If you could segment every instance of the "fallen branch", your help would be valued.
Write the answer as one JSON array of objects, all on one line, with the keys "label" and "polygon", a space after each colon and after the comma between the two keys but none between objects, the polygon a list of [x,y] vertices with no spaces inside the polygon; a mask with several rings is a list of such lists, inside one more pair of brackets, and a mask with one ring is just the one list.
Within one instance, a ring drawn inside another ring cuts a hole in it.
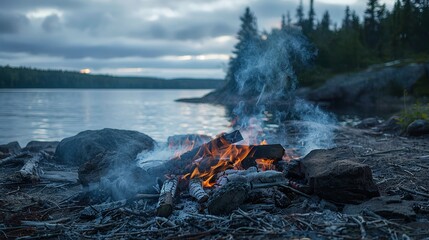
[{"label": "fallen branch", "polygon": [[165,180],[161,190],[157,206],[156,215],[162,217],[167,217],[172,213],[173,209],[173,201],[177,187],[178,183],[178,179],[176,177],[169,179]]},{"label": "fallen branch", "polygon": [[43,173],[41,169],[39,167],[39,161],[43,159],[44,158],[42,154],[40,153],[39,153],[25,163],[23,167],[20,169],[19,173],[23,180],[35,181],[39,181],[40,179],[40,177]]},{"label": "fallen branch", "polygon": [[21,153],[12,155],[6,158],[0,160],[0,166],[12,163],[20,164],[24,162],[24,160],[19,158],[26,156],[29,156],[29,153],[27,152],[23,152]]},{"label": "fallen branch", "polygon": [[421,192],[420,192],[406,188],[402,186],[398,187],[402,190],[412,194],[419,195],[424,197],[429,198],[429,194]]},{"label": "fallen branch", "polygon": [[375,152],[363,155],[361,156],[366,157],[375,155],[389,153],[394,152],[398,152],[408,150],[407,148],[401,148],[399,149],[394,149],[390,150],[382,151]]}]

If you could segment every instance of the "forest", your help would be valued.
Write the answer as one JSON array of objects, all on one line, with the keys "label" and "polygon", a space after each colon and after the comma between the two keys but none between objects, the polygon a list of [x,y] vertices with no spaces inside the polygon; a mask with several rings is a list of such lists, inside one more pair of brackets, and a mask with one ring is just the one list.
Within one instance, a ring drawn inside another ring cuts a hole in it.
[{"label": "forest", "polygon": [[202,79],[180,78],[166,80],[161,78],[151,77],[118,77],[106,75],[100,75],[84,74],[72,71],[54,70],[42,70],[24,67],[20,67],[0,66],[0,88],[122,88],[161,89],[211,89],[219,87],[224,82],[217,79]]},{"label": "forest", "polygon": [[[302,59],[303,53],[294,53],[301,56],[292,64],[299,77],[301,86],[319,86],[328,78],[335,74],[361,70],[373,65],[399,60],[406,62],[426,62],[429,58],[429,0],[397,0],[392,9],[388,9],[386,5],[381,3],[377,0],[369,0],[366,5],[366,9],[363,14],[359,14],[347,6],[344,11],[344,16],[340,24],[332,22],[329,11],[325,11],[320,19],[315,18],[314,0],[310,0],[308,12],[304,9],[302,0],[296,10],[295,17],[293,22],[290,12],[282,16],[280,29],[272,29],[271,32],[258,30],[256,17],[248,7],[241,18],[241,27],[238,33],[238,41],[233,52],[235,56],[230,60],[227,76],[227,81],[234,80],[238,69],[242,67],[242,59],[256,52],[255,46],[261,50],[267,42],[279,42],[279,38],[287,41],[287,35],[298,35],[303,34],[307,40],[306,44],[309,50],[304,57],[310,59]],[[278,63],[280,67],[286,63]],[[264,50],[258,53],[262,54]]]}]

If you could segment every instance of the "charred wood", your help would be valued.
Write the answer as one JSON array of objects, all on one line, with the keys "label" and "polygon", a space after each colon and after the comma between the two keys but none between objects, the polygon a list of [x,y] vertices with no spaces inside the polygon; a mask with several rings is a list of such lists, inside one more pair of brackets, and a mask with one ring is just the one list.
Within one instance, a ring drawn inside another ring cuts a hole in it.
[{"label": "charred wood", "polygon": [[147,169],[147,171],[150,175],[163,177],[167,174],[178,175],[182,175],[191,172],[190,169],[196,168],[193,164],[194,160],[201,158],[207,155],[216,150],[224,148],[228,146],[233,143],[243,140],[243,138],[238,130],[231,133],[225,134],[211,141],[193,149],[177,157],[167,161],[157,166]]},{"label": "charred wood", "polygon": [[285,152],[284,148],[279,144],[271,144],[269,145],[254,145],[246,146],[238,145],[236,146],[238,149],[251,147],[251,150],[247,156],[245,157],[241,163],[241,166],[245,169],[246,169],[252,166],[257,166],[256,159],[267,159],[274,160],[274,164],[275,164],[279,161],[281,161]]},{"label": "charred wood", "polygon": [[248,184],[239,182],[232,182],[227,184],[215,192],[209,199],[207,207],[208,207],[208,213],[216,215],[227,214],[238,208],[238,207],[242,205],[248,196],[250,188]]},{"label": "charred wood", "polygon": [[192,197],[193,197],[200,203],[206,202],[208,199],[209,198],[207,193],[205,191],[202,186],[201,180],[198,178],[194,178],[189,181],[189,192]]},{"label": "charred wood", "polygon": [[174,178],[169,179],[165,180],[163,186],[162,186],[159,198],[156,211],[157,216],[163,217],[167,217],[172,213],[173,209],[173,204],[175,193],[177,189],[178,183],[178,179],[174,177]]}]

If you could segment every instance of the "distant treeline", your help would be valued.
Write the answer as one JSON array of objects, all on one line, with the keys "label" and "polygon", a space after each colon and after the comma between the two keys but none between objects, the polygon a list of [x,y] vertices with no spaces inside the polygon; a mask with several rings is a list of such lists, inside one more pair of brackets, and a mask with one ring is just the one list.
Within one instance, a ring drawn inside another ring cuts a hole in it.
[{"label": "distant treeline", "polygon": [[78,72],[55,70],[42,70],[24,67],[20,67],[0,66],[0,88],[125,88],[158,89],[211,89],[219,87],[225,81],[214,79],[201,79],[179,78],[168,80],[160,78],[150,77],[117,77],[106,75],[101,75],[83,74]]}]

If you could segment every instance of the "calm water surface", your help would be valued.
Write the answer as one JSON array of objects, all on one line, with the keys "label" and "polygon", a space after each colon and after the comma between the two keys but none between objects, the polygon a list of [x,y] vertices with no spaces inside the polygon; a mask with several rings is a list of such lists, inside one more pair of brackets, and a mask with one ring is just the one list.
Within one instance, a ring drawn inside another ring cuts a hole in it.
[{"label": "calm water surface", "polygon": [[221,132],[229,131],[229,124],[224,107],[204,104],[194,104],[173,102],[178,98],[203,96],[211,90],[92,90],[40,89],[0,89],[0,144],[16,141],[25,146],[30,140],[59,140],[76,134],[83,130],[109,128],[136,130],[147,134],[158,141],[166,141],[167,137],[176,134],[195,133],[206,134],[213,136]]}]

